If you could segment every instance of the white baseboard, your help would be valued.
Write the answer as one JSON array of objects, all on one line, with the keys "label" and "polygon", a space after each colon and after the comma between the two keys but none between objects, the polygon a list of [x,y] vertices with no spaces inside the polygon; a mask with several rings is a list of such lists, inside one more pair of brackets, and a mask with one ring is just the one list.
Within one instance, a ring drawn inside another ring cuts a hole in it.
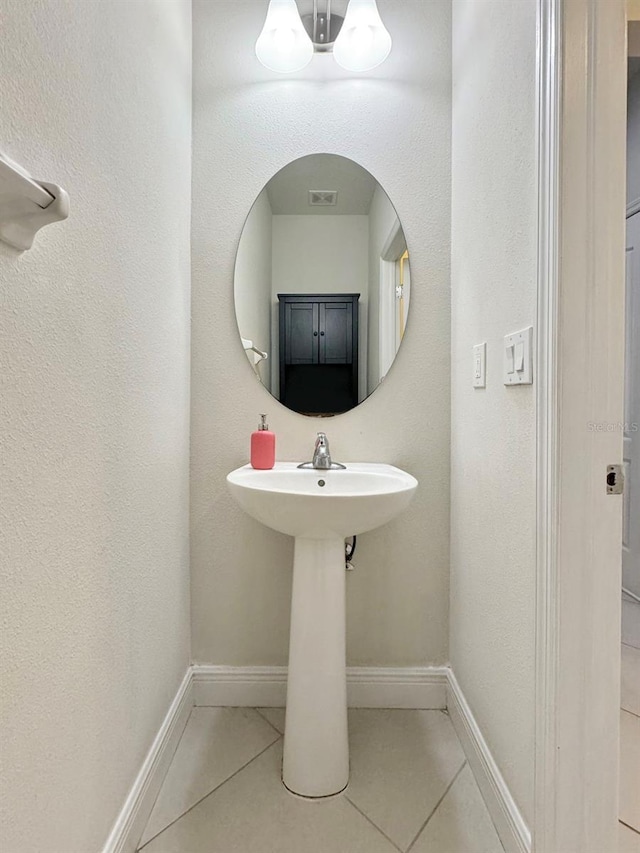
[{"label": "white baseboard", "polygon": [[449,714],[473,773],[495,825],[506,853],[531,853],[531,833],[511,794],[507,785],[494,759],[457,681],[453,673],[449,668],[448,674],[447,703]]},{"label": "white baseboard", "polygon": [[447,668],[438,666],[426,666],[424,667],[353,667],[347,668],[347,694],[349,707],[358,708],[434,709],[445,709],[446,703]]},{"label": "white baseboard", "polygon": [[192,668],[189,667],[137,776],[110,834],[101,853],[134,853],[141,837],[181,736],[184,730],[193,706],[192,683]]},{"label": "white baseboard", "polygon": [[[361,708],[440,709],[446,708],[447,667],[349,667],[347,672],[348,707]],[[285,707],[287,667],[237,667],[202,665],[195,664],[193,668],[193,684],[194,706]]]},{"label": "white baseboard", "polygon": [[622,643],[640,648],[640,603],[637,602],[623,596],[622,601],[622,633],[621,635]]}]

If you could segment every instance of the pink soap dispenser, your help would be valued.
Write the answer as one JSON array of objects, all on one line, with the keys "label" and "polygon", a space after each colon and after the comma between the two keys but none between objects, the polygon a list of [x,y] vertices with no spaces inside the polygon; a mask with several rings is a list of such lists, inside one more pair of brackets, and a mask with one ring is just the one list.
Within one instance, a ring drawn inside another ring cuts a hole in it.
[{"label": "pink soap dispenser", "polygon": [[251,464],[254,469],[260,469],[264,470],[273,468],[275,463],[275,434],[269,430],[266,420],[266,414],[260,414],[261,422],[258,427],[258,431],[252,433],[251,438]]}]

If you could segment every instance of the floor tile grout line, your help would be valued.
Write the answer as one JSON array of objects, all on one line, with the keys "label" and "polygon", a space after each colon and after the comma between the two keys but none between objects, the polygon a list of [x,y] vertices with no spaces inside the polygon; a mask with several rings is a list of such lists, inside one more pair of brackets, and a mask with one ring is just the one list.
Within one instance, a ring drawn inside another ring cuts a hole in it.
[{"label": "floor tile grout line", "polygon": [[363,811],[345,794],[344,799],[363,817],[400,853],[405,853],[402,849]]},{"label": "floor tile grout line", "polygon": [[619,823],[623,825],[626,828],[638,835],[640,835],[640,830],[639,830],[619,819]]},{"label": "floor tile grout line", "polygon": [[277,732],[280,737],[284,737],[284,733],[280,732],[273,723],[268,720],[266,716],[264,716],[258,708],[253,708],[259,716],[273,728]]},{"label": "floor tile grout line", "polygon": [[465,759],[453,778],[431,812],[428,816],[407,848],[405,853],[409,853],[428,824],[437,811],[451,789],[464,769],[467,764],[467,760]]},{"label": "floor tile grout line", "polygon": [[621,706],[620,710],[631,715],[635,717],[640,718],[640,714],[625,708]]},{"label": "floor tile grout line", "polygon": [[278,732],[278,737],[223,781],[205,795],[177,818],[172,821],[160,831],[142,845],[142,847],[137,848],[136,853],[139,853],[168,829],[184,817],[209,797],[220,789],[257,759],[274,746],[283,738]]},{"label": "floor tile grout line", "polygon": [[621,706],[620,709],[622,712],[634,717],[640,717],[640,714],[636,714],[635,712],[627,710]]}]

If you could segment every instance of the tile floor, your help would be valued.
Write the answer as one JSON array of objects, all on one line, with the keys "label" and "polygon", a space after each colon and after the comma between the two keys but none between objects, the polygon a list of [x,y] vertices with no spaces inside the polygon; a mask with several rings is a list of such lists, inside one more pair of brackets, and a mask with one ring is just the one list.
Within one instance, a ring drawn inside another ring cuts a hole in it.
[{"label": "tile floor", "polygon": [[318,853],[499,853],[504,852],[447,714],[439,711],[367,710],[354,709],[349,712],[351,771],[350,785],[343,795],[313,803],[291,796],[280,782],[284,709],[263,709],[196,707],[192,713],[140,843],[143,853]]},{"label": "tile floor", "polygon": [[620,840],[619,853],[640,853],[640,649],[623,643],[621,647],[621,705],[620,736],[620,802],[619,806],[620,830]]},{"label": "tile floor", "polygon": [[[138,848],[150,853],[389,853],[503,853],[501,845],[447,714],[440,711],[351,710],[349,714],[351,758],[351,781],[344,795],[319,802],[308,802],[289,795],[280,782],[284,709],[194,708]],[[621,648],[622,674],[621,715],[621,780],[619,853],[640,853],[640,649],[624,643]]]}]

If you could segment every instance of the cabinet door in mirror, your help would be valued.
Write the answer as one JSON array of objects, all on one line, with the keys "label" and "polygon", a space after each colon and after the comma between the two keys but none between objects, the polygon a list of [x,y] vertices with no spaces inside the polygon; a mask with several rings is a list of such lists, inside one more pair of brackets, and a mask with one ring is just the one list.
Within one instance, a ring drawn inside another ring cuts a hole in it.
[{"label": "cabinet door in mirror", "polygon": [[403,338],[410,301],[410,271],[408,251],[402,227],[389,197],[371,174],[352,160],[332,154],[316,154],[298,159],[282,169],[266,185],[251,208],[241,236],[235,265],[234,290],[237,323],[248,363],[271,394],[290,409],[306,415],[329,416],[350,410],[372,393],[389,371]]}]

